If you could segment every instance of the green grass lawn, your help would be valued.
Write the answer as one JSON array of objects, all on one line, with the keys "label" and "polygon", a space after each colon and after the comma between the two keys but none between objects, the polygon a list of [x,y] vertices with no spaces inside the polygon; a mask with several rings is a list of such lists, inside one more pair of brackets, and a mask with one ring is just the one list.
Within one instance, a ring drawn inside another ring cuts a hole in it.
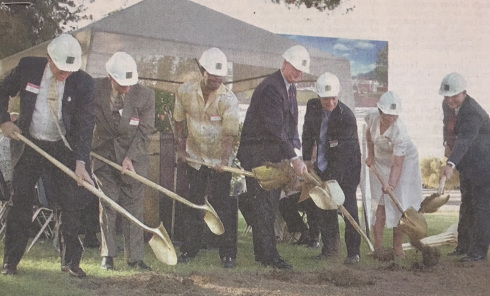
[{"label": "green grass lawn", "polygon": [[[89,291],[80,289],[80,281],[85,281],[84,286],[88,285],[91,278],[120,277],[128,276],[139,273],[126,265],[122,254],[115,259],[116,271],[108,271],[100,269],[100,257],[98,249],[87,249],[84,253],[81,266],[88,274],[87,279],[75,279],[60,271],[60,265],[59,254],[54,248],[51,241],[39,241],[24,257],[18,267],[18,274],[14,276],[0,276],[0,295],[34,295],[59,296],[64,295],[79,296],[92,295]],[[145,261],[153,267],[153,272],[178,274],[185,275],[195,271],[212,274],[225,272],[220,263],[218,250],[214,249],[201,251],[196,258],[188,264],[169,266],[157,261],[150,247],[146,246]],[[342,264],[343,258],[326,261],[315,261],[310,258],[320,253],[320,249],[311,250],[302,246],[295,246],[289,243],[279,243],[278,248],[281,256],[292,264],[297,272],[321,269],[327,264]],[[229,272],[241,273],[254,272],[267,272],[271,270],[261,266],[254,261],[251,232],[245,233],[246,224],[240,215],[239,227],[237,268]],[[437,234],[443,232],[452,224],[457,222],[457,212],[444,212],[425,215],[429,226],[428,235]],[[363,240],[361,247],[361,257],[360,268],[367,268],[378,263],[368,255],[370,251]],[[421,255],[415,251],[407,251],[407,258],[396,263],[408,266]],[[391,247],[391,231],[387,230],[385,237],[385,246]],[[442,254],[449,252],[455,246],[443,246],[439,248]],[[340,218],[341,234],[343,235],[344,222]],[[345,245],[342,237],[342,251],[345,258]],[[3,243],[0,243],[0,252],[3,256]],[[175,248],[178,254],[178,247]]]}]

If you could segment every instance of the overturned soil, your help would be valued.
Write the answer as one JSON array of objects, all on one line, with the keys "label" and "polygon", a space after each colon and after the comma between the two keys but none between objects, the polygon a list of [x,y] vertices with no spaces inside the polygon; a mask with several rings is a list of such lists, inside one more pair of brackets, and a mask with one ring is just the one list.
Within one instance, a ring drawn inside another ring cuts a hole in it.
[{"label": "overturned soil", "polygon": [[224,270],[220,272],[200,273],[195,272],[187,275],[152,273],[144,273],[127,277],[119,277],[87,279],[78,283],[80,288],[91,291],[93,295],[124,296],[176,295],[203,296],[233,295],[254,296],[278,295],[285,296],[308,295],[316,296],[335,295],[379,295],[383,296],[402,295],[488,295],[488,280],[490,276],[490,266],[489,262],[463,263],[443,255],[444,260],[439,261],[437,265],[428,267],[421,262],[416,262],[408,267],[403,267],[394,261],[384,262],[379,261],[366,265],[349,266],[333,264],[319,270],[303,272],[292,270],[259,269],[255,271]]}]

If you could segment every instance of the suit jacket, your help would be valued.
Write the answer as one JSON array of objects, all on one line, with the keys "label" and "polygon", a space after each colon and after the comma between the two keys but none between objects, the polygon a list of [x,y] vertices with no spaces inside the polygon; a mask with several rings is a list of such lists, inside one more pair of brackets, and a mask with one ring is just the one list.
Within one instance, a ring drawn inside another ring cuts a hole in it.
[{"label": "suit jacket", "polygon": [[[125,97],[122,117],[117,128],[113,122],[110,97],[112,88],[110,78],[95,78],[95,99],[94,103],[96,122],[92,147],[94,152],[121,165],[126,155],[130,158],[137,173],[143,176],[148,175],[149,161],[149,152],[148,148],[150,140],[150,135],[155,132],[155,94],[153,90],[139,84],[133,85]],[[98,160],[94,160],[94,171],[105,165],[104,163]],[[126,183],[133,183],[138,181],[129,178],[123,177]]]},{"label": "suit jacket", "polygon": [[475,184],[487,184],[490,176],[490,119],[487,113],[474,99],[467,95],[457,114],[456,124],[454,130],[456,134],[456,140],[448,160],[454,163],[459,172],[462,179],[468,180]]},{"label": "suit jacket", "polygon": [[[325,172],[326,180],[331,179],[335,179],[342,186],[356,186],[360,183],[361,155],[357,127],[357,122],[354,114],[346,105],[339,101],[338,105],[332,112],[328,122],[326,152],[326,158],[328,162],[327,168]],[[303,128],[302,140],[303,148],[303,159],[306,161],[311,160],[314,145],[319,143],[323,109],[319,98],[315,98],[308,101]]]},{"label": "suit jacket", "polygon": [[294,138],[297,133],[298,117],[297,119],[297,102],[290,103],[284,79],[279,69],[278,71],[268,76],[255,90],[252,96],[249,108],[248,108],[241,135],[240,146],[238,150],[237,157],[240,161],[242,166],[248,170],[254,167],[260,166],[266,162],[278,162],[285,159],[290,159],[297,155],[294,150],[293,142]]},{"label": "suit jacket", "polygon": [[[80,69],[79,71],[73,73],[66,79],[62,102],[62,118],[66,131],[66,138],[75,154],[76,159],[89,163],[89,156],[92,138],[94,123],[93,100],[94,82],[92,77]],[[10,115],[8,112],[8,107],[9,99],[19,94],[20,98],[20,114],[17,123],[24,136],[28,136],[37,97],[28,84],[34,85],[39,87],[42,79],[45,67],[48,62],[47,58],[39,57],[25,57],[20,60],[18,64],[0,84],[0,116],[1,124],[10,120]],[[11,141],[11,156],[12,166],[15,166],[22,154],[24,147],[24,143],[20,141]]]}]

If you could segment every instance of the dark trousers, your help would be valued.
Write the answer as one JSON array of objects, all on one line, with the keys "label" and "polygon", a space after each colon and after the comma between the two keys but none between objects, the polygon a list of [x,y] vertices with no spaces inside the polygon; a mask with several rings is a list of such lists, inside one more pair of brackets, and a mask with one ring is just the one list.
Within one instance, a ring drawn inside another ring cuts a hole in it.
[{"label": "dark trousers", "polygon": [[[52,175],[53,188],[57,189],[58,194],[54,195],[54,203],[60,210],[60,232],[62,247],[62,265],[68,265],[75,268],[79,266],[83,249],[78,237],[79,229],[80,205],[75,193],[78,188],[76,182],[27,145],[19,161],[14,168],[12,181],[13,191],[12,199],[13,206],[7,220],[7,224],[5,240],[4,263],[17,266],[23,255],[28,242],[31,223],[33,205],[36,197],[35,186],[44,168]],[[66,148],[62,141],[52,142],[33,140],[35,144],[73,170],[75,166],[75,159],[73,153]]]},{"label": "dark trousers", "polygon": [[[286,224],[288,228],[289,232],[299,232],[303,233],[307,231],[308,233],[308,237],[312,240],[318,241],[319,235],[320,233],[317,208],[311,198],[306,199],[300,203],[298,203],[301,194],[302,193],[298,192],[280,200],[279,205],[280,210]],[[305,212],[307,219],[307,225],[305,224],[303,219],[300,214],[299,211]]]},{"label": "dark trousers", "polygon": [[[199,171],[190,166],[187,166],[187,171],[190,187],[188,199],[190,202],[201,205],[204,201],[208,186],[210,190],[210,202],[220,218],[226,231],[219,237],[219,253],[221,258],[226,257],[236,258],[237,254],[237,233],[238,223],[237,219],[238,211],[236,200],[230,196],[231,180],[232,176],[229,172],[220,173],[211,168],[201,166]],[[202,244],[205,224],[203,211],[186,206],[182,210],[184,225],[183,229],[184,237],[183,243],[180,247],[180,252],[186,252],[191,256],[197,255]]]},{"label": "dark trousers", "polygon": [[482,256],[486,259],[490,242],[490,185],[486,184],[482,185],[471,184],[467,184],[466,188],[471,192],[471,197],[474,201],[469,204],[473,207],[474,219],[472,229],[469,234],[470,236],[470,244],[468,254]]},{"label": "dark trousers", "polygon": [[[320,228],[323,245],[322,253],[328,255],[335,255],[340,249],[339,244],[340,238],[338,221],[337,210],[326,210],[318,209],[320,217]],[[360,255],[361,236],[355,229],[345,216],[344,218],[345,226],[345,241],[348,257],[356,255]],[[345,195],[345,200],[343,205],[357,223],[359,225],[359,219],[356,194],[357,186],[359,184],[347,184],[339,182],[339,184]],[[324,182],[327,178],[319,170],[318,172],[317,172]]]},{"label": "dark trousers", "polygon": [[460,182],[461,199],[461,203],[459,211],[458,232],[458,243],[456,249],[464,253],[467,253],[470,247],[470,245],[475,217],[475,201],[473,197],[476,193],[472,192],[473,188],[468,180],[461,179]]},{"label": "dark trousers", "polygon": [[253,196],[252,210],[253,214],[251,223],[252,229],[255,260],[262,263],[267,264],[277,261],[280,257],[277,249],[274,229],[275,215],[273,206],[274,200],[278,200],[280,195],[280,190],[276,190],[266,191],[262,189],[256,179],[248,177],[246,178],[247,192]]}]

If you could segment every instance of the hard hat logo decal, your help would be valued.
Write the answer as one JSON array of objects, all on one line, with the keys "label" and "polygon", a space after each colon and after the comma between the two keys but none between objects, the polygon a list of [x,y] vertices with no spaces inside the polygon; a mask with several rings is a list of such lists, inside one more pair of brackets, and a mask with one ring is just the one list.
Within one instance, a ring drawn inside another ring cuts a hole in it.
[{"label": "hard hat logo decal", "polygon": [[307,64],[307,60],[303,60],[302,62],[302,66],[305,66],[306,68]]},{"label": "hard hat logo decal", "polygon": [[330,85],[325,85],[325,91],[331,91],[331,89],[332,89]]},{"label": "hard hat logo decal", "polygon": [[66,64],[74,64],[75,59],[76,58],[72,56],[68,56],[66,59]]},{"label": "hard hat logo decal", "polygon": [[444,86],[444,90],[447,91],[451,90],[450,89],[450,85],[446,84]]},{"label": "hard hat logo decal", "polygon": [[216,63],[216,65],[215,69],[217,70],[221,70],[222,68],[222,64],[220,63]]},{"label": "hard hat logo decal", "polygon": [[126,72],[126,79],[128,79],[132,78],[133,74],[132,72]]},{"label": "hard hat logo decal", "polygon": [[390,109],[392,110],[396,110],[396,105],[394,102],[392,105],[391,103]]}]

